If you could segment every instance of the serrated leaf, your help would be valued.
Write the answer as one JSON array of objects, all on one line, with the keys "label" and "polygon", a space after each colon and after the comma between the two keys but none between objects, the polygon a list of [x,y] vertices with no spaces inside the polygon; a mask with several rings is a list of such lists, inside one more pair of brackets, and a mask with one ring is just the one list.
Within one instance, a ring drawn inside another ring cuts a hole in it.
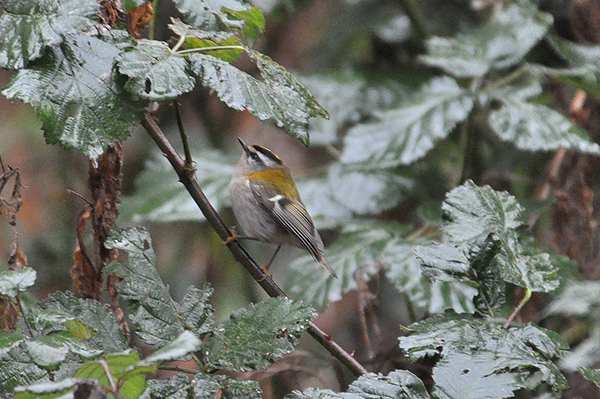
[{"label": "serrated leaf", "polygon": [[148,381],[146,390],[140,395],[140,399],[187,399],[190,390],[192,386],[192,382],[188,376],[184,374],[176,374],[164,380],[153,379]]},{"label": "serrated leaf", "polygon": [[205,334],[213,329],[215,321],[213,309],[209,301],[214,290],[210,285],[206,284],[203,290],[201,290],[193,286],[188,287],[188,291],[179,305],[179,313],[181,316],[181,322],[184,328],[188,329],[198,336]]},{"label": "serrated leaf", "polygon": [[9,350],[17,345],[26,338],[18,332],[8,330],[0,329],[0,356],[4,356]]},{"label": "serrated leaf", "polygon": [[43,343],[42,338],[36,338],[24,341],[22,345],[24,350],[30,358],[32,362],[41,367],[50,369],[54,369],[62,362],[63,362],[69,353],[69,349],[64,346],[60,346],[48,345],[45,341]]},{"label": "serrated leaf", "polygon": [[166,42],[143,39],[137,42],[136,46],[128,49],[118,57],[117,62],[119,71],[130,78],[125,85],[126,90],[140,97],[153,101],[160,101],[171,100],[182,94],[193,90],[196,81],[191,75],[188,64],[184,57],[171,51]]},{"label": "serrated leaf", "polygon": [[115,315],[99,302],[90,299],[76,298],[72,292],[59,292],[51,293],[44,302],[40,303],[40,307],[47,310],[63,312],[74,317],[90,328],[95,332],[88,342],[91,347],[104,350],[108,353],[123,351],[129,347],[120,329],[117,321]]},{"label": "serrated leaf", "polygon": [[[156,373],[156,366],[136,366],[140,359],[136,352],[132,350],[130,350],[117,354],[107,355],[104,361],[118,389],[119,396],[128,399],[137,399],[145,389],[146,374],[151,373]],[[74,377],[89,379],[98,380],[99,384],[108,392],[113,392],[112,385],[108,377],[104,366],[99,362],[94,362],[83,365],[77,372]]]},{"label": "serrated leaf", "polygon": [[12,392],[16,386],[31,384],[43,380],[48,380],[48,371],[35,365],[32,361],[30,357],[25,355],[21,349],[17,351],[10,351],[9,354],[2,354],[0,357],[0,392]]},{"label": "serrated leaf", "polygon": [[[427,356],[440,355],[440,360],[432,370],[436,386],[436,392],[445,398],[499,398],[512,397],[514,391],[527,387],[532,390],[543,381],[557,390],[566,388],[566,379],[551,360],[564,352],[566,345],[556,334],[548,335],[548,331],[529,323],[522,328],[514,328],[504,329],[499,322],[491,318],[476,318],[470,315],[446,313],[414,324],[408,328],[414,333],[408,337],[399,337],[400,345],[413,361]],[[536,371],[540,373],[539,379],[532,378]]]},{"label": "serrated leaf", "polygon": [[225,24],[232,28],[239,28],[243,27],[243,21],[229,21],[228,16],[225,10],[236,11],[242,12],[251,10],[251,6],[240,1],[234,0],[202,0],[198,1],[192,0],[175,0],[174,3],[177,8],[185,17],[186,22],[195,28],[209,31],[228,30],[220,24]]},{"label": "serrated leaf", "polygon": [[600,386],[600,369],[596,369],[584,368],[586,367],[579,369],[579,372],[583,377],[597,385],[599,388]]},{"label": "serrated leaf", "polygon": [[224,375],[196,374],[193,383],[193,397],[201,399],[211,399],[217,397],[224,399],[236,399],[240,398],[253,399],[261,399],[261,390],[257,382],[252,380],[236,380]]},{"label": "serrated leaf", "polygon": [[[53,47],[27,69],[20,70],[13,77],[9,85],[2,90],[3,94],[10,99],[19,99],[30,104],[35,108],[44,128],[46,141],[51,144],[59,143],[66,148],[74,148],[95,160],[103,151],[108,143],[116,139],[126,138],[133,127],[133,122],[141,117],[144,105],[122,89],[119,76],[113,68],[114,61],[121,51],[117,44],[112,44],[108,35],[101,39],[91,36],[69,36],[58,46]],[[111,34],[117,36],[118,32],[114,30]]]},{"label": "serrated leaf", "polygon": [[600,282],[596,281],[581,281],[568,284],[563,292],[550,303],[544,310],[544,317],[558,314],[568,316],[586,317],[600,322],[600,315],[595,310],[600,308]]},{"label": "serrated leaf", "polygon": [[213,329],[213,334],[207,339],[203,349],[206,361],[211,367],[233,371],[249,371],[268,367],[274,360],[292,351],[297,338],[308,326],[308,322],[317,315],[314,309],[298,302],[282,298],[271,298],[262,302],[237,311],[231,314],[230,318]]},{"label": "serrated leaf", "polygon": [[92,329],[77,319],[73,319],[65,322],[63,324],[72,335],[76,338],[82,340],[91,338],[95,333]]},{"label": "serrated leaf", "polygon": [[93,381],[76,378],[67,378],[63,380],[39,383],[26,386],[20,386],[15,389],[15,398],[20,399],[49,399],[59,397],[64,398],[62,395],[73,394],[74,391],[81,389],[81,392],[89,392],[90,398],[94,395],[102,395],[101,388]]},{"label": "serrated leaf", "polygon": [[421,61],[428,65],[441,68],[447,73],[461,78],[468,77],[479,77],[484,75],[491,69],[507,68],[521,61],[536,43],[545,35],[554,20],[550,14],[540,12],[536,6],[529,2],[522,1],[517,4],[512,4],[503,9],[496,10],[491,20],[471,32],[458,35],[454,38],[433,37],[426,42],[428,55],[419,57]]},{"label": "serrated leaf", "polygon": [[555,290],[558,287],[559,283],[557,270],[550,260],[549,255],[545,253],[531,254],[527,254],[519,243],[512,239],[512,245],[508,245],[504,246],[496,258],[493,267],[497,266],[503,279],[508,282],[528,289],[534,292],[547,292]]},{"label": "serrated leaf", "polygon": [[141,367],[153,365],[157,363],[168,361],[178,360],[189,354],[199,350],[202,342],[191,331],[184,331],[181,335],[171,342],[161,348],[140,362],[136,365]]},{"label": "serrated leaf", "polygon": [[564,148],[591,154],[600,155],[600,146],[591,141],[587,133],[573,124],[568,118],[546,106],[522,101],[515,98],[505,97],[501,99],[502,107],[498,110],[491,112],[489,119],[490,125],[494,131],[502,140],[511,142],[518,148],[530,151],[546,151]]},{"label": "serrated leaf", "polygon": [[308,121],[310,117],[327,117],[327,113],[307,90],[286,70],[266,56],[252,50],[247,50],[247,54],[257,66],[262,76],[262,80],[257,79],[230,64],[212,56],[196,53],[188,54],[194,72],[205,86],[216,92],[220,99],[230,107],[239,111],[246,110],[261,120],[272,120],[278,127],[282,127],[291,135],[299,139],[306,145],[308,144]]},{"label": "serrated leaf", "polygon": [[33,338],[24,342],[24,346],[35,363],[40,366],[53,366],[57,365],[65,359],[66,355],[70,352],[85,358],[93,358],[98,356],[104,352],[101,350],[92,348],[82,341],[76,338],[70,333],[66,331],[62,332],[58,331],[39,337]]},{"label": "serrated leaf", "polygon": [[368,281],[382,269],[387,277],[399,291],[407,294],[413,308],[436,312],[449,307],[459,311],[473,311],[472,299],[475,294],[475,289],[454,283],[431,283],[428,278],[421,275],[420,264],[414,255],[413,250],[418,243],[410,242],[401,237],[408,232],[400,226],[392,226],[366,223],[352,228],[347,226],[340,239],[326,249],[328,260],[340,278],[336,280],[325,275],[320,265],[309,256],[302,256],[291,263],[289,277],[285,284],[285,291],[295,298],[305,301],[318,309],[322,309],[341,298],[345,293],[358,289],[356,274],[360,272],[360,277]]},{"label": "serrated leaf", "polygon": [[252,5],[252,8],[248,10],[236,10],[223,7],[221,10],[227,15],[227,21],[233,26],[243,23],[243,27],[239,30],[243,37],[247,42],[251,43],[265,30],[265,19],[263,13],[258,7]]},{"label": "serrated leaf", "polygon": [[551,76],[555,79],[583,90],[592,95],[596,98],[600,98],[600,46],[596,45],[571,42],[560,37],[556,34],[549,34],[546,39],[556,52],[569,64],[570,68],[554,68],[538,65],[533,65],[532,68],[540,71]]},{"label": "serrated leaf", "polygon": [[429,399],[430,397],[422,381],[416,376],[410,372],[405,370],[397,370],[390,372],[386,377],[381,374],[368,373],[361,376],[348,387],[348,393],[336,393],[330,390],[310,388],[302,392],[295,391],[284,398],[288,399],[322,399],[329,398],[334,399],[338,398],[343,399],[361,399],[384,398],[421,399]]},{"label": "serrated leaf", "polygon": [[480,187],[476,185],[471,181],[467,182],[448,193],[442,207],[444,218],[449,222],[444,225],[443,230],[451,237],[454,242],[460,243],[484,240],[490,234],[501,238],[506,236],[512,231],[524,225],[524,209],[518,202],[515,197],[506,192],[497,191],[488,186]]},{"label": "serrated leaf", "polygon": [[[194,220],[199,221],[205,220],[196,203],[190,198],[189,194],[179,182],[169,162],[163,156],[157,155],[147,162],[144,170],[136,180],[137,189],[135,194],[124,198],[120,216],[137,222],[144,221],[165,222]],[[223,209],[229,200],[228,186],[234,171],[238,157],[233,158],[217,150],[205,149],[201,152],[194,151],[192,155],[197,170],[196,177],[205,194],[215,209],[219,210]]]},{"label": "serrated leaf", "polygon": [[136,328],[136,332],[148,345],[164,345],[170,342],[181,334],[183,330],[178,317],[176,304],[171,298],[167,288],[163,283],[154,267],[155,257],[149,233],[144,228],[131,228],[126,230],[113,231],[105,246],[109,249],[118,249],[126,251],[128,255],[127,261],[122,264],[114,262],[104,269],[106,273],[113,273],[124,279],[119,284],[121,297],[129,304],[133,312],[131,319]]},{"label": "serrated leaf", "polygon": [[[387,109],[398,103],[399,99],[408,97],[409,92],[404,83],[404,75],[397,79],[375,80],[371,81],[360,75],[346,72],[339,73],[330,74],[296,75],[302,84],[310,91],[329,113],[329,119],[316,118],[309,121],[309,131],[312,144],[322,145],[337,142],[339,133],[344,132],[346,128],[353,125],[383,109]],[[409,77],[415,80],[414,72]]]},{"label": "serrated leaf", "polygon": [[[390,170],[381,169],[376,171],[353,170],[335,162],[329,166],[328,178],[333,198],[338,202],[344,204],[352,213],[360,215],[376,215],[397,205],[413,185],[412,179]],[[348,201],[349,197],[353,201]]]},{"label": "serrated leaf", "polygon": [[475,283],[479,291],[474,303],[480,311],[490,314],[501,307],[505,298],[505,281],[518,285],[533,291],[549,291],[558,287],[558,277],[555,266],[550,262],[549,255],[540,253],[529,253],[519,241],[518,228],[524,223],[523,209],[513,196],[505,192],[499,192],[487,187],[478,187],[470,180],[465,184],[451,191],[447,196],[442,207],[447,222],[443,228],[452,241],[448,243],[417,247],[416,253],[422,263],[424,272],[427,276],[445,281],[459,280]]},{"label": "serrated leaf", "polygon": [[24,292],[35,283],[37,272],[33,269],[28,267],[21,269],[4,271],[0,273],[0,295],[5,295],[11,297],[16,297],[19,292]]},{"label": "serrated leaf", "polygon": [[378,113],[376,122],[357,125],[350,129],[344,139],[344,148],[341,158],[342,163],[364,163],[366,167],[374,169],[407,165],[419,159],[432,149],[437,141],[446,137],[456,125],[466,119],[473,106],[473,99],[470,93],[459,86],[451,77],[440,77],[432,79],[396,108]]},{"label": "serrated leaf", "polygon": [[86,31],[94,25],[98,12],[98,3],[94,0],[34,0],[30,1],[10,0],[3,3],[4,12],[0,17],[0,67],[8,69],[19,69],[25,67],[29,62],[42,56],[44,48],[60,44],[65,36]]}]

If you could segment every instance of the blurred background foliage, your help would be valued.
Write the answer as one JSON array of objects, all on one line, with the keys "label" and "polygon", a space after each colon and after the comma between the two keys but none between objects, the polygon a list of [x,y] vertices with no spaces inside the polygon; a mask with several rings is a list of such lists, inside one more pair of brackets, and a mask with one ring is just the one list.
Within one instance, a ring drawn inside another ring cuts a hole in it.
[{"label": "blurred background foliage", "polygon": [[[462,284],[433,282],[422,276],[412,248],[440,236],[441,204],[446,193],[467,179],[513,193],[526,208],[530,232],[541,249],[572,258],[577,264],[557,256],[552,261],[561,268],[561,286],[554,297],[537,293],[521,312],[521,321],[532,321],[560,333],[574,349],[561,364],[571,383],[563,398],[596,397],[600,391],[574,371],[581,367],[600,366],[598,199],[599,184],[600,94],[600,3],[593,0],[551,0],[504,2],[493,0],[312,0],[253,1],[266,14],[266,31],[254,47],[294,73],[331,115],[329,120],[312,119],[309,147],[245,112],[235,112],[202,86],[179,97],[184,124],[194,151],[199,184],[230,225],[237,224],[228,208],[227,185],[241,151],[235,137],[273,149],[292,170],[302,196],[324,237],[331,263],[342,273],[339,282],[328,278],[311,259],[295,249],[286,249],[270,271],[293,299],[305,299],[323,312],[317,323],[370,370],[383,373],[406,367],[425,377],[428,363],[411,364],[400,352],[397,339],[401,328],[448,307],[472,313],[474,290]],[[216,288],[212,300],[218,319],[235,309],[267,297],[232,258],[206,222],[150,139],[140,128],[125,142],[124,195],[120,225],[146,225],[152,234],[159,273],[178,301],[191,283],[200,287],[207,280]],[[27,188],[18,221],[19,243],[38,273],[37,294],[71,289],[70,266],[76,236],[75,228],[82,201],[66,189],[86,195],[87,163],[85,156],[44,144],[33,109],[0,96],[0,152],[4,162],[20,169]],[[268,397],[279,397],[292,390],[313,386],[345,388],[352,377],[311,340],[305,339],[299,349],[267,370],[253,373]],[[169,38],[165,16],[174,14],[170,1],[161,1],[156,14],[156,38]],[[173,108],[164,105],[158,115],[162,128],[178,143]],[[7,260],[13,232],[6,224],[0,224],[0,256]],[[247,246],[260,262],[267,262],[274,248],[249,242]],[[521,288],[509,287],[505,314],[523,296]],[[0,87],[7,85],[12,72],[0,71]]]}]

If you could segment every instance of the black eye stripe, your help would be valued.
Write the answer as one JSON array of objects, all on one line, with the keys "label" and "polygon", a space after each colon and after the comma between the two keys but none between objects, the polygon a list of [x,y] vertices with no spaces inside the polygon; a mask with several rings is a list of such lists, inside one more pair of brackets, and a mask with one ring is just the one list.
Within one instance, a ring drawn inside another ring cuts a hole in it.
[{"label": "black eye stripe", "polygon": [[280,158],[271,151],[270,150],[260,146],[254,146],[254,149],[258,152],[259,152],[266,157],[279,164],[283,164]]}]

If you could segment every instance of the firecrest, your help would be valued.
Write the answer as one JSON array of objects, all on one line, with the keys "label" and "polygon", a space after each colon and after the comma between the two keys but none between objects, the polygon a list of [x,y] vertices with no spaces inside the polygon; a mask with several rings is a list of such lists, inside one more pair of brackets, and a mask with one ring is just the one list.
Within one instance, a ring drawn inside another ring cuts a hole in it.
[{"label": "firecrest", "polygon": [[297,188],[293,180],[289,169],[275,153],[264,147],[256,145],[252,146],[247,146],[242,139],[238,139],[244,151],[235,171],[229,187],[230,199],[235,216],[247,236],[239,237],[279,245],[267,267],[267,271],[282,245],[286,244],[298,247],[309,252],[317,262],[321,263],[332,276],[338,277],[326,260],[323,242],[313,223],[311,218],[300,198]]}]

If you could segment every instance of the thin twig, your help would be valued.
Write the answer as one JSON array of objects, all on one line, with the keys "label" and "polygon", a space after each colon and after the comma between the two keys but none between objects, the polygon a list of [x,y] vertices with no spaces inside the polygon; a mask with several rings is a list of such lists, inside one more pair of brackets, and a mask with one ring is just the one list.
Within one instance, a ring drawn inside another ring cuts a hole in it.
[{"label": "thin twig", "polygon": [[159,365],[157,368],[161,370],[172,371],[180,372],[194,375],[199,373],[201,371],[199,370],[189,369],[176,366]]},{"label": "thin twig", "polygon": [[113,393],[117,393],[117,386],[111,372],[109,367],[105,359],[100,359],[99,362],[102,367],[103,368],[111,386],[111,390]]},{"label": "thin twig", "polygon": [[[207,199],[196,180],[192,169],[188,168],[151,116],[147,113],[141,123],[166,157],[179,177],[180,181],[185,187],[207,220],[218,235],[224,241],[236,260],[245,268],[269,296],[288,298],[283,291],[263,270],[253,259],[236,239],[230,230]],[[366,369],[344,350],[315,324],[311,320],[307,332],[318,342],[357,376],[367,373]]]},{"label": "thin twig", "polygon": [[19,312],[21,313],[23,320],[26,325],[30,335],[33,339],[34,335],[34,334],[30,324],[27,318],[23,308],[20,300],[20,296],[17,294],[15,298]]},{"label": "thin twig", "polygon": [[531,298],[532,292],[528,287],[525,291],[525,294],[523,298],[520,302],[519,304],[514,310],[505,323],[503,327],[506,329],[508,328],[510,324],[525,305],[529,300]]},{"label": "thin twig", "polygon": [[188,168],[192,168],[192,158],[189,146],[187,134],[185,132],[184,127],[180,113],[179,108],[179,104],[177,100],[174,100],[173,104],[175,109],[177,123],[181,138],[183,146],[185,158],[185,166]]}]

